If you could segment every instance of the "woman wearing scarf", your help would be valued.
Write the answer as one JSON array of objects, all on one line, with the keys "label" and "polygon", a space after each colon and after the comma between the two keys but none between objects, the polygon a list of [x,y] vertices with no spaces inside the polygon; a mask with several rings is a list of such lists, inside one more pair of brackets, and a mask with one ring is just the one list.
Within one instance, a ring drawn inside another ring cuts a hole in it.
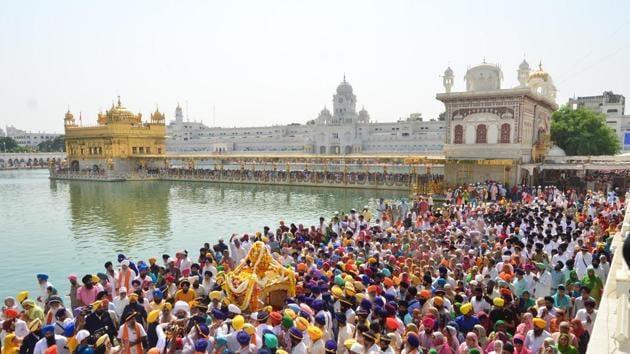
[{"label": "woman wearing scarf", "polygon": [[533,317],[532,313],[528,312],[525,312],[522,317],[521,322],[517,327],[516,332],[518,334],[520,334],[524,336],[526,335],[528,331],[533,329]]},{"label": "woman wearing scarf", "polygon": [[449,322],[449,324],[444,328],[442,333],[446,339],[446,343],[451,349],[454,353],[458,351],[460,343],[459,339],[458,338],[458,333],[457,328],[453,326],[454,322]]},{"label": "woman wearing scarf", "polygon": [[5,336],[2,349],[1,354],[14,354],[19,353],[20,346],[20,342],[18,338],[16,337],[15,333],[9,333],[9,334]]},{"label": "woman wearing scarf", "polygon": [[466,339],[465,342],[460,344],[458,353],[461,354],[468,354],[471,349],[475,349],[482,353],[484,352],[479,345],[478,341],[477,336],[474,332],[470,332],[466,335]]},{"label": "woman wearing scarf", "polygon": [[588,341],[589,343],[590,336],[588,332],[579,319],[573,319],[570,324],[574,335],[577,337],[578,343],[577,349],[580,354],[585,354],[587,349]]},{"label": "woman wearing scarf", "polygon": [[570,337],[567,333],[563,333],[559,336],[558,340],[557,347],[558,352],[562,354],[578,354],[578,350],[574,346],[570,345]]},{"label": "woman wearing scarf", "polygon": [[434,332],[432,336],[432,344],[431,348],[436,350],[436,354],[452,354],[456,353],[452,349],[447,342],[445,337],[444,336],[441,332]]},{"label": "woman wearing scarf", "polygon": [[486,335],[486,331],[484,327],[482,325],[478,324],[474,326],[473,331],[477,336],[478,340],[478,343],[481,348],[485,348],[486,347],[488,343],[488,339]]}]

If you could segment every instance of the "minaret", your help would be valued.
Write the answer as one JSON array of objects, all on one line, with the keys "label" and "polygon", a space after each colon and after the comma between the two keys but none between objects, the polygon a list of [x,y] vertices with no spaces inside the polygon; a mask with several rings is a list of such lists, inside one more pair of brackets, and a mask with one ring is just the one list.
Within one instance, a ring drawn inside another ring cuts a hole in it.
[{"label": "minaret", "polygon": [[454,77],[453,70],[448,66],[444,73],[443,79],[443,83],[445,90],[446,93],[450,93],[454,83]]},{"label": "minaret", "polygon": [[521,87],[526,87],[529,76],[531,70],[529,65],[526,60],[523,60],[523,61],[519,66],[517,73],[517,78]]},{"label": "minaret", "polygon": [[175,111],[176,125],[179,129],[181,129],[183,125],[183,111],[181,107],[178,102],[178,104]]}]

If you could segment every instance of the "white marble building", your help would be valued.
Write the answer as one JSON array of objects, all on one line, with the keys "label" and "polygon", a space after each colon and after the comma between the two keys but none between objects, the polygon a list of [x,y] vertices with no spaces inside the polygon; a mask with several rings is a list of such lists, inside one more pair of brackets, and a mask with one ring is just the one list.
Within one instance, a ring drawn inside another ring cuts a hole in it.
[{"label": "white marble building", "polygon": [[12,126],[6,126],[6,136],[11,138],[15,140],[18,145],[22,147],[37,147],[39,143],[50,140],[54,139],[62,134],[51,133],[41,132],[32,132],[19,129]]},{"label": "white marble building", "polygon": [[[446,69],[443,78],[445,93],[437,94],[437,99],[445,104],[447,124],[444,151],[445,157],[453,163],[446,165],[446,175],[452,178],[451,183],[467,183],[490,179],[512,184],[521,182],[522,171],[518,166],[534,162],[541,153],[548,141],[551,114],[557,107],[556,100],[556,88],[550,75],[542,69],[542,65],[536,70],[532,72],[527,62],[523,61],[518,67],[517,74],[518,86],[511,88],[502,88],[503,73],[499,65],[485,63],[469,68],[465,75],[466,91],[453,92],[454,74],[450,67]],[[471,161],[486,160],[484,167],[471,168]],[[497,160],[495,165],[491,160]]]},{"label": "white marble building", "polygon": [[569,99],[567,106],[573,109],[585,108],[595,112],[601,113],[605,115],[607,125],[614,130],[617,135],[623,150],[630,150],[630,115],[625,115],[625,97],[620,94],[615,94],[611,91],[604,91],[602,95],[592,96],[586,96]]},{"label": "white marble building", "polygon": [[369,114],[364,108],[357,112],[357,99],[352,87],[344,78],[333,95],[332,112],[325,107],[316,118],[303,124],[296,124],[254,127],[238,127],[232,128],[210,127],[198,122],[184,122],[182,109],[178,105],[175,115],[176,119],[167,126],[167,150],[171,152],[262,152],[285,153],[339,154],[353,154],[362,153],[439,154],[443,148],[445,124],[440,121],[423,121],[419,114],[412,114],[408,119],[385,123],[373,123]]}]

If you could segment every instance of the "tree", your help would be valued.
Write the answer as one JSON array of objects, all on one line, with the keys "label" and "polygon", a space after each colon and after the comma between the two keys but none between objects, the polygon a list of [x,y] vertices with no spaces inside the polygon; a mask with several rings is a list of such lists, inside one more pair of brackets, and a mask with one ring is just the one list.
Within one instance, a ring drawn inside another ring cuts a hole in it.
[{"label": "tree", "polygon": [[566,152],[567,155],[612,155],[620,152],[620,144],[615,131],[606,125],[606,119],[604,115],[600,113],[596,113],[586,109],[579,109],[573,110],[568,107],[564,106],[557,111],[553,113],[551,125],[551,140]]},{"label": "tree", "polygon": [[16,152],[18,151],[20,147],[14,139],[10,137],[0,137],[0,151],[5,152]]},{"label": "tree", "polygon": [[43,152],[61,152],[65,151],[64,135],[60,135],[51,140],[47,140],[42,142],[38,144],[38,151]]}]

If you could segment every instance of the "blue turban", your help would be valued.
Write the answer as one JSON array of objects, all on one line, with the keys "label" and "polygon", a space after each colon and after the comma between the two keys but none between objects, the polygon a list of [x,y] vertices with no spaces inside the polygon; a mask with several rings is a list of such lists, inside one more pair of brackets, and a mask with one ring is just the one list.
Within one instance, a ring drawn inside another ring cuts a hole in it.
[{"label": "blue turban", "polygon": [[410,346],[414,348],[418,348],[420,344],[420,342],[419,338],[416,334],[412,333],[409,333],[407,336],[407,342]]},{"label": "blue turban", "polygon": [[325,325],[326,323],[326,316],[323,314],[318,314],[315,318],[315,322],[321,325]]},{"label": "blue turban", "polygon": [[335,341],[331,339],[332,340],[327,340],[325,344],[325,348],[326,352],[328,352],[332,353],[336,352],[337,346],[336,342]]},{"label": "blue turban", "polygon": [[153,297],[156,298],[162,299],[163,298],[163,294],[161,290],[154,290],[153,293]]},{"label": "blue turban", "polygon": [[290,334],[293,338],[301,340],[303,339],[303,335],[302,331],[301,331],[297,328],[296,327],[292,327],[290,330]]},{"label": "blue turban", "polygon": [[[72,322],[65,326],[65,327],[63,331],[63,336],[66,337],[72,337],[74,334],[75,330],[75,326],[74,322]],[[54,333],[54,326],[51,327],[53,327],[52,330]],[[47,327],[51,326],[50,324],[49,326],[45,326],[44,328]],[[42,333],[43,333],[43,327],[42,329]]]},{"label": "blue turban", "polygon": [[197,339],[195,342],[195,351],[198,352],[205,352],[208,346],[208,341],[205,339]]},{"label": "blue turban", "polygon": [[226,315],[221,310],[217,308],[213,308],[211,312],[213,319],[220,320],[224,320],[226,319]]},{"label": "blue turban", "polygon": [[312,302],[311,306],[314,310],[319,311],[323,309],[325,305],[324,301],[319,299],[317,299]]},{"label": "blue turban", "polygon": [[50,277],[46,274],[40,273],[36,275],[37,279],[41,281],[47,281],[49,278]]},{"label": "blue turban", "polygon": [[239,331],[236,336],[237,341],[242,345],[248,344],[250,341],[250,335],[248,334],[244,331]]},{"label": "blue turban", "polygon": [[123,254],[118,254],[117,258],[119,263],[126,259],[125,255]]},{"label": "blue turban", "polygon": [[[53,332],[53,334],[55,330],[55,326],[53,325],[47,325],[43,327],[42,327],[41,331],[44,335],[45,334],[49,332]],[[73,326],[75,325],[73,324],[72,324]],[[65,332],[65,329],[64,330]],[[73,331],[74,333],[74,330]]]},{"label": "blue turban", "polygon": [[377,306],[383,307],[385,304],[382,298],[380,297],[376,297],[374,301],[374,304]]},{"label": "blue turban", "polygon": [[386,277],[392,276],[391,275],[391,273],[389,269],[385,268],[382,271],[383,275]]},{"label": "blue turban", "polygon": [[227,345],[227,340],[225,336],[217,336],[215,340],[217,348],[217,349],[222,347],[223,346]]},{"label": "blue turban", "polygon": [[372,304],[369,299],[365,298],[361,300],[360,305],[360,306],[362,309],[371,310],[372,306]]}]

